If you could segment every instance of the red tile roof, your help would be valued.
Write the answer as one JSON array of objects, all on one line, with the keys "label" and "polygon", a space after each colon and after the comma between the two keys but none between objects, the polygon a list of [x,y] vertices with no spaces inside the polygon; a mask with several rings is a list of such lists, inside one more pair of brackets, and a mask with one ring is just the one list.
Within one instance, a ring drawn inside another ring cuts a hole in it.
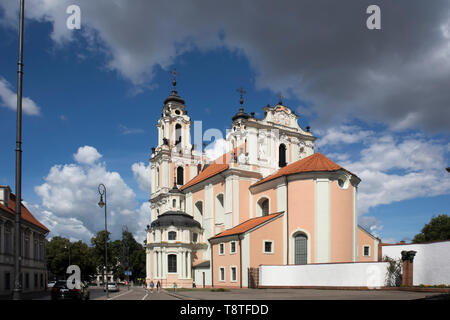
[{"label": "red tile roof", "polygon": [[[21,207],[21,219],[22,219],[46,231],[46,232],[50,232],[50,230],[37,220],[26,207],[22,204]],[[11,193],[10,195],[9,208],[4,205],[0,203],[0,208],[9,213],[15,216],[16,197],[15,195]]]},{"label": "red tile roof", "polygon": [[302,159],[301,159],[282,168],[273,174],[259,181],[251,186],[255,186],[282,176],[285,176],[298,173],[315,172],[331,172],[341,170],[343,170],[355,176],[357,176],[349,171],[338,165],[328,158],[322,154],[317,152],[307,157]]},{"label": "red tile roof", "polygon": [[247,220],[240,224],[230,229],[224,231],[210,238],[210,239],[214,239],[226,236],[236,235],[244,233],[264,223],[281,215],[284,212],[277,212],[279,213],[275,213],[265,216],[254,218]]},{"label": "red tile roof", "polygon": [[[196,176],[180,188],[181,191],[187,188],[203,181],[224,171],[227,170],[232,159],[231,158],[232,150],[230,152],[223,154],[210,164],[202,171]],[[237,151],[241,146],[233,148],[234,154],[237,158]]]}]

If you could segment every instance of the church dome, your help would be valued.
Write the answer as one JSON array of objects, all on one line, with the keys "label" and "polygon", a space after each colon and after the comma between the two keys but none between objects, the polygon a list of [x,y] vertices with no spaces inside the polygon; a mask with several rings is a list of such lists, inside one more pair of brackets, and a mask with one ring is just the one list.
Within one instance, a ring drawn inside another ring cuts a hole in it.
[{"label": "church dome", "polygon": [[249,119],[250,117],[244,110],[243,108],[240,108],[238,112],[232,117],[232,121],[234,121],[241,118],[244,119]]},{"label": "church dome", "polygon": [[193,217],[182,211],[167,211],[159,216],[156,220],[151,223],[151,228],[167,227],[172,226],[179,227],[183,227],[187,228],[194,227],[201,229],[201,226],[199,222],[193,219]]}]

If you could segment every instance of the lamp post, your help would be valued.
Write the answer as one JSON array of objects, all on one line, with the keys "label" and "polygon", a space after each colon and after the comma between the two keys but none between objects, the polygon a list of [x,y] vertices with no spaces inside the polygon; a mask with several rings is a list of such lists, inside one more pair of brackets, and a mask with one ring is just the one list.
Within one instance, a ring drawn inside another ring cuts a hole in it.
[{"label": "lamp post", "polygon": [[22,173],[22,150],[21,146],[22,142],[22,92],[23,70],[23,44],[24,22],[24,0],[20,0],[19,33],[19,44],[17,80],[17,104],[16,137],[16,152],[15,179],[16,197],[15,220],[15,230],[14,235],[15,239],[14,262],[14,287],[12,296],[13,300],[20,300],[22,290],[20,281],[21,271],[21,258],[20,254],[21,240],[20,232],[21,212],[21,203],[22,199],[21,195]]},{"label": "lamp post", "polygon": [[[107,236],[108,238],[107,231],[107,213],[106,188],[103,184],[99,184],[98,189],[98,191],[100,195],[100,200],[98,204],[100,208],[105,208],[105,263],[104,270],[106,278],[106,281],[104,281],[106,289],[106,298],[109,298],[108,282],[108,278],[107,257]],[[103,203],[103,195],[105,199]]]},{"label": "lamp post", "polygon": [[71,256],[70,243],[69,245],[65,245],[65,249],[68,249],[69,257],[69,267],[71,264]]}]

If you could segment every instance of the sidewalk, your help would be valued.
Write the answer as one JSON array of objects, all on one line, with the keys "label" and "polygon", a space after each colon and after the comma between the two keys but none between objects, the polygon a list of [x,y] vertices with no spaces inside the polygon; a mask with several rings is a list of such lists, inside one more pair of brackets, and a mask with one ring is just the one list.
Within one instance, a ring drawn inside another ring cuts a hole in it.
[{"label": "sidewalk", "polygon": [[[21,300],[29,300],[44,299],[50,296],[50,291],[42,291],[38,292],[31,292],[21,293]],[[12,300],[12,293],[8,295],[0,295],[0,300]]]}]

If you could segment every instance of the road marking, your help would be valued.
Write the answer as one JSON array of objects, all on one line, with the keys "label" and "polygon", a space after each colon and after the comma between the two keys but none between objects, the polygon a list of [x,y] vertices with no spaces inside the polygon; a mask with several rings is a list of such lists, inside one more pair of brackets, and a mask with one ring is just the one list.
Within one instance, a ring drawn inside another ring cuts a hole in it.
[{"label": "road marking", "polygon": [[135,290],[133,289],[130,290],[125,292],[121,294],[107,299],[107,300],[111,300],[124,295],[129,293]]},{"label": "road marking", "polygon": [[143,298],[140,300],[145,300],[148,295],[148,291]]}]

